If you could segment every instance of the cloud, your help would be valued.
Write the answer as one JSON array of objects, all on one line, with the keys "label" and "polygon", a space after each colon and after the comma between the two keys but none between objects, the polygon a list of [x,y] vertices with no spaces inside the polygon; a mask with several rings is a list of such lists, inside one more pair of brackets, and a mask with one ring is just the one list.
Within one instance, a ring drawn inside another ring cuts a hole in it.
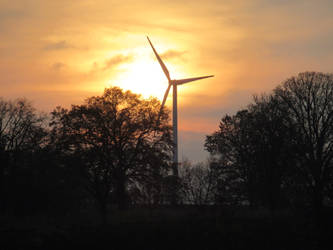
[{"label": "cloud", "polygon": [[[109,59],[105,61],[105,65],[103,69],[104,70],[106,70],[116,66],[120,64],[132,61],[133,57],[132,55],[127,55],[125,56],[121,54],[117,54],[119,55],[114,56]],[[95,68],[97,64],[94,64]]]},{"label": "cloud", "polygon": [[53,70],[58,71],[62,69],[66,66],[65,64],[60,62],[57,62],[53,64],[52,67]]},{"label": "cloud", "polygon": [[188,52],[184,51],[169,50],[160,55],[164,59],[175,59],[173,58],[179,59],[183,59],[181,60],[185,61],[184,58],[185,60],[184,55]]},{"label": "cloud", "polygon": [[52,43],[51,43],[47,45],[42,49],[46,50],[61,50],[73,48],[75,47],[71,45],[65,40],[63,40],[58,42]]}]

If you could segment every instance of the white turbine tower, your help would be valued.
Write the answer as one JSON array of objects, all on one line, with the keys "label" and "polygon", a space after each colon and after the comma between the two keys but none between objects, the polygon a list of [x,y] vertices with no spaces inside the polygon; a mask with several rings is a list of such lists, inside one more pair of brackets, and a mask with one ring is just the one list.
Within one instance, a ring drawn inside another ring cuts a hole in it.
[{"label": "white turbine tower", "polygon": [[166,91],[162,102],[161,109],[162,110],[165,104],[171,85],[173,88],[173,117],[172,115],[173,121],[173,139],[174,143],[173,158],[173,174],[178,177],[178,134],[177,113],[177,86],[180,85],[190,82],[206,78],[213,77],[213,75],[199,77],[182,79],[175,80],[171,79],[169,72],[167,68],[153,46],[148,36],[147,37],[147,38],[159,63],[162,69],[168,80],[168,86]]}]

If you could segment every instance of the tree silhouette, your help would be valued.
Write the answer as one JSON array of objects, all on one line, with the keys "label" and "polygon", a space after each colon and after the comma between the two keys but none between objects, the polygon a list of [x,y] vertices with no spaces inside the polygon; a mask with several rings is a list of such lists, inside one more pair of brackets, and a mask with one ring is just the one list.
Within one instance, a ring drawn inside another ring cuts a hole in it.
[{"label": "tree silhouette", "polygon": [[[251,204],[262,205],[274,208],[280,204],[284,195],[292,199],[297,199],[289,190],[294,189],[299,197],[307,192],[312,193],[312,203],[319,214],[323,204],[324,196],[328,194],[332,183],[333,154],[333,75],[313,72],[305,72],[289,79],[273,90],[272,94],[254,98],[254,103],[250,104],[247,109],[239,111],[234,117],[226,115],[221,121],[218,131],[207,137],[205,147],[211,154],[216,156],[215,167],[220,173],[220,182],[230,190],[234,189],[247,197]],[[306,198],[302,201],[306,203]]]},{"label": "tree silhouette", "polygon": [[87,99],[83,105],[73,105],[70,110],[58,108],[54,111],[51,126],[53,127],[52,138],[65,152],[79,155],[86,169],[85,173],[88,181],[86,186],[98,203],[103,216],[105,217],[108,203],[113,198],[121,208],[128,206],[129,201],[128,188],[135,183],[143,183],[158,175],[165,173],[168,169],[172,146],[170,130],[168,123],[168,114],[163,111],[158,122],[160,105],[159,101],[155,99],[144,100],[139,96],[128,91],[124,92],[118,88],[105,89],[103,96],[95,96]]},{"label": "tree silhouette", "polygon": [[247,191],[247,196],[251,203],[255,202],[251,197],[252,193],[253,195],[252,188],[254,186],[249,184],[253,179],[250,174],[252,169],[250,164],[253,160],[252,154],[253,148],[251,148],[252,145],[249,141],[250,138],[249,133],[253,130],[246,127],[250,125],[248,120],[249,114],[248,110],[243,110],[232,116],[227,115],[221,119],[219,126],[219,130],[206,138],[205,148],[213,155],[215,160],[211,163],[211,167],[218,179],[218,202],[221,203],[237,203],[237,200],[243,200],[245,192],[240,192],[240,190]]},{"label": "tree silhouette", "polygon": [[8,206],[8,202],[15,200],[18,194],[14,194],[14,189],[19,193],[23,191],[18,188],[17,178],[24,168],[27,168],[31,154],[41,149],[46,142],[46,137],[47,133],[45,123],[45,115],[38,114],[29,102],[25,99],[18,99],[14,101],[6,101],[0,98],[0,195],[2,212]]},{"label": "tree silhouette", "polygon": [[214,175],[214,171],[211,171],[209,163],[205,164],[201,163],[194,165],[187,161],[185,161],[180,169],[181,189],[182,199],[185,204],[202,205],[210,205],[215,203],[216,187],[216,176]]},{"label": "tree silhouette", "polygon": [[292,139],[295,146],[293,153],[297,160],[296,169],[302,176],[311,190],[313,197],[313,203],[318,214],[321,210],[323,205],[324,194],[332,180],[333,162],[333,75],[314,72],[300,73],[297,77],[291,77],[274,90],[274,94],[277,99],[284,103],[289,112],[285,119],[289,126],[295,129]]}]

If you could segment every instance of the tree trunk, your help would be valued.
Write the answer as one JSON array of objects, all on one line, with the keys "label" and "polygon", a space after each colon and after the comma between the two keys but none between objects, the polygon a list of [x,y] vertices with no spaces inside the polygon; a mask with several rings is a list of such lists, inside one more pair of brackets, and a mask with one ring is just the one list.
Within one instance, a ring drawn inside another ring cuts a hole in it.
[{"label": "tree trunk", "polygon": [[123,176],[119,176],[117,180],[116,179],[117,184],[116,189],[116,197],[119,209],[127,209],[129,205],[129,199],[126,190],[126,180]]}]

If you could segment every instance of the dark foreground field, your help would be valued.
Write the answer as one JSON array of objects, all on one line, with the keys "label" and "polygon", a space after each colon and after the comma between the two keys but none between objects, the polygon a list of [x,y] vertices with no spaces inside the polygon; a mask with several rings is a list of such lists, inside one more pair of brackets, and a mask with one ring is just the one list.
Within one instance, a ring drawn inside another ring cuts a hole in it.
[{"label": "dark foreground field", "polygon": [[99,224],[97,215],[92,217],[92,213],[70,215],[66,218],[62,217],[39,216],[22,218],[14,217],[2,217],[0,227],[0,249],[4,250],[11,249],[146,249],[265,249],[333,249],[333,212],[327,209],[323,215],[323,222],[318,226],[310,212],[280,211],[273,213],[262,209],[236,208],[214,208],[180,207],[178,208],[138,208],[125,211],[115,211],[111,213],[108,222],[104,225]]}]

